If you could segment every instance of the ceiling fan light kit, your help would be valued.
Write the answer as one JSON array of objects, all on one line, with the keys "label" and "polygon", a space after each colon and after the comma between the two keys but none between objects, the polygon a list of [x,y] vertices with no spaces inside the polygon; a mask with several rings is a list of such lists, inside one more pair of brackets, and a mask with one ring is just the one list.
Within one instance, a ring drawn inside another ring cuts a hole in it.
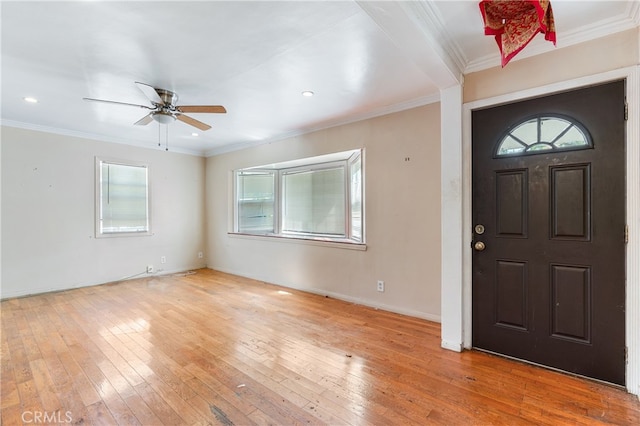
[{"label": "ceiling fan light kit", "polygon": [[176,117],[172,114],[169,112],[159,111],[157,112],[152,112],[151,115],[152,119],[156,121],[161,124],[169,124],[175,121]]},{"label": "ceiling fan light kit", "polygon": [[148,114],[136,122],[135,125],[147,125],[153,121],[163,124],[169,124],[175,121],[176,119],[201,130],[205,131],[211,128],[209,125],[184,114],[185,112],[194,113],[226,113],[226,109],[220,105],[198,105],[180,106],[176,105],[178,98],[177,94],[168,90],[154,87],[145,83],[135,82],[136,86],[142,91],[149,100],[152,106],[141,105],[100,99],[84,98],[84,100],[129,106],[133,106],[151,110]]}]

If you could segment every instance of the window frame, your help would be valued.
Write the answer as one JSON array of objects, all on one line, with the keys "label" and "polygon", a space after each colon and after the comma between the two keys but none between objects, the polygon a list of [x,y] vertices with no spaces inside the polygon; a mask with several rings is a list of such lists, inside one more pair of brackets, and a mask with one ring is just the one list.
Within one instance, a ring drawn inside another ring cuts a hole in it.
[{"label": "window frame", "polygon": [[[334,243],[341,243],[364,246],[365,242],[364,193],[364,149],[356,149],[322,156],[312,157],[268,165],[237,169],[233,171],[233,193],[232,200],[233,228],[228,234],[235,235],[257,237],[277,238],[287,240],[299,240]],[[287,231],[283,231],[284,209],[284,176],[303,172],[327,170],[341,168],[344,172],[344,233],[340,235]],[[274,177],[274,232],[257,232],[241,231],[239,227],[240,221],[239,194],[240,196],[239,177],[245,172],[266,173],[272,173]],[[360,218],[361,226],[360,236],[354,236],[352,222],[352,204],[351,173],[352,167],[356,162],[360,163],[361,214]]]},{"label": "window frame", "polygon": [[[151,175],[149,163],[126,160],[114,158],[96,156],[95,159],[95,219],[95,238],[111,238],[124,237],[147,236],[152,235],[151,204]],[[111,164],[121,166],[137,167],[146,169],[146,230],[142,231],[126,231],[102,232],[102,221],[103,217],[102,206],[102,164]]]},{"label": "window frame", "polygon": [[[365,239],[365,217],[364,200],[365,196],[364,175],[364,153],[362,149],[361,151],[354,152],[347,161],[347,169],[346,171],[348,175],[347,184],[347,193],[348,223],[348,230],[350,240],[360,243],[364,243]],[[353,203],[352,190],[353,186],[352,175],[352,169],[356,163],[359,163],[360,173],[360,233],[359,237],[354,236],[353,213]]]}]

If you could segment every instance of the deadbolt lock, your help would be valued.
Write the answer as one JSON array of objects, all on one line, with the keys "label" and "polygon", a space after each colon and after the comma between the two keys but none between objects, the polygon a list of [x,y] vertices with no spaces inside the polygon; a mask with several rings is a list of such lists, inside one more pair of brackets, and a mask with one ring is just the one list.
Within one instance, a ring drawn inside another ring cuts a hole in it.
[{"label": "deadbolt lock", "polygon": [[485,231],[485,227],[481,224],[479,224],[474,227],[475,234],[482,235]]}]

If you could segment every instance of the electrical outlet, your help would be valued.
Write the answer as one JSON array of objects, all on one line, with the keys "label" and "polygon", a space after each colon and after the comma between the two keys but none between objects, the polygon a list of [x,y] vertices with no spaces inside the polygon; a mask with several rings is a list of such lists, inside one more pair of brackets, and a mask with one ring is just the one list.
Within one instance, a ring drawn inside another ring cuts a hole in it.
[{"label": "electrical outlet", "polygon": [[154,268],[153,265],[148,265],[146,271],[146,272],[150,274],[154,272]]},{"label": "electrical outlet", "polygon": [[199,251],[201,252],[198,252],[198,258],[201,259],[203,258],[203,252]]},{"label": "electrical outlet", "polygon": [[165,264],[166,262],[166,256],[161,256],[160,260],[161,262],[161,264]]},{"label": "electrical outlet", "polygon": [[378,280],[377,283],[377,291],[382,292],[384,292],[384,281],[380,280]]}]

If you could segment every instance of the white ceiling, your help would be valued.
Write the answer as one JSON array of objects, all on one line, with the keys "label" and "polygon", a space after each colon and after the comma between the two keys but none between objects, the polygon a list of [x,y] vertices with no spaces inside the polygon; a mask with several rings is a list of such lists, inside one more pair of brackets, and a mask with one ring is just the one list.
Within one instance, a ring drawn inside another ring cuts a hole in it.
[{"label": "white ceiling", "polygon": [[[160,135],[159,123],[137,126],[132,125],[148,112],[140,108],[83,101],[84,97],[151,105],[135,84],[135,80],[178,93],[178,105],[220,104],[226,107],[228,114],[188,114],[214,127],[204,133],[179,121],[168,125],[169,150],[200,155],[211,155],[432,102],[439,99],[439,91],[458,82],[462,74],[499,65],[499,53],[492,37],[483,36],[483,25],[477,1],[322,1],[254,1],[163,1],[117,2],[95,1],[55,2],[1,1],[2,124],[157,148]],[[559,48],[640,25],[640,3],[636,1],[580,1],[552,0]],[[552,50],[554,46],[539,36],[520,54],[520,58]],[[22,100],[28,95],[40,101],[33,105]],[[307,89],[316,93],[312,98],[300,96]]]}]

